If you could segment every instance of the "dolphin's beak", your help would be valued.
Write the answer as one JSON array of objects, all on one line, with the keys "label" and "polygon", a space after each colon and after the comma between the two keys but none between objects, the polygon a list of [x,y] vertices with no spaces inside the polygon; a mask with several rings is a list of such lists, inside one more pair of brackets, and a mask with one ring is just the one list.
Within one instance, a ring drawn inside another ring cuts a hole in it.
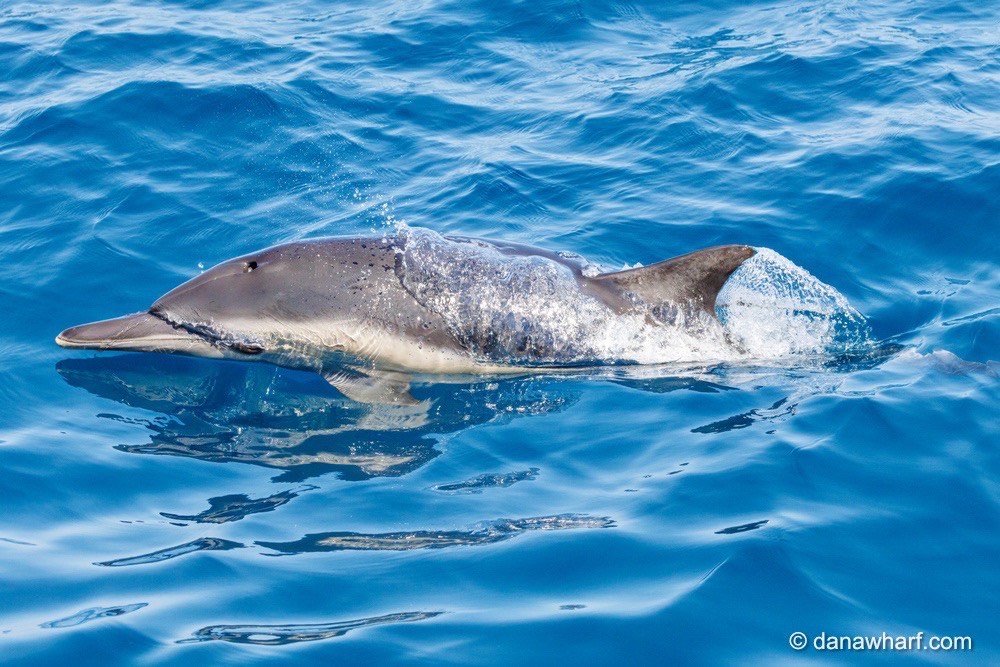
[{"label": "dolphin's beak", "polygon": [[210,344],[207,340],[182,329],[176,328],[164,321],[148,313],[138,313],[122,317],[85,324],[69,328],[58,335],[55,340],[58,345],[68,348],[165,352],[175,352],[201,356],[223,357],[222,352]]}]

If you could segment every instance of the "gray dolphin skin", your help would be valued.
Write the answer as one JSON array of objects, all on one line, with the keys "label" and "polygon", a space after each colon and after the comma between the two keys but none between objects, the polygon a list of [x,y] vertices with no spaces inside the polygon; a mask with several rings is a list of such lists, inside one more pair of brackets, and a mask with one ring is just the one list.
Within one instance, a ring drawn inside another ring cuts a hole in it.
[{"label": "gray dolphin skin", "polygon": [[[205,357],[266,361],[277,365],[320,372],[349,397],[367,401],[400,402],[407,372],[435,373],[522,372],[525,366],[555,367],[584,360],[593,353],[563,342],[553,322],[537,322],[523,309],[517,318],[510,312],[524,291],[538,290],[542,300],[569,299],[612,317],[638,314],[646,321],[669,324],[698,313],[715,321],[715,298],[730,274],[756,252],[749,246],[731,245],[705,249],[645,267],[588,276],[584,260],[514,243],[442,236],[423,230],[375,238],[330,238],[288,243],[225,261],[162,296],[145,312],[72,327],[57,335],[56,342],[66,348],[166,352]],[[494,310],[483,316],[486,288]],[[477,316],[474,322],[461,321],[469,312]]]}]

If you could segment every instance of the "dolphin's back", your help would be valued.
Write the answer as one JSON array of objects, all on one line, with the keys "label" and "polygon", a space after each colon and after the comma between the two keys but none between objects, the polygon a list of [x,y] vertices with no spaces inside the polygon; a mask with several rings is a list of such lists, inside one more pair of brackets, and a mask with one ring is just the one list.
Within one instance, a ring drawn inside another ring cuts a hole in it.
[{"label": "dolphin's back", "polygon": [[583,289],[598,297],[617,312],[632,312],[640,305],[648,307],[681,306],[690,311],[703,311],[714,318],[717,295],[731,274],[745,261],[755,254],[753,247],[742,245],[728,245],[712,247],[662,261],[645,267],[605,273],[589,277],[584,272],[586,262],[580,256],[554,252],[519,243],[459,237],[447,237],[451,241],[488,245],[508,257],[539,257],[564,266],[573,274]]}]

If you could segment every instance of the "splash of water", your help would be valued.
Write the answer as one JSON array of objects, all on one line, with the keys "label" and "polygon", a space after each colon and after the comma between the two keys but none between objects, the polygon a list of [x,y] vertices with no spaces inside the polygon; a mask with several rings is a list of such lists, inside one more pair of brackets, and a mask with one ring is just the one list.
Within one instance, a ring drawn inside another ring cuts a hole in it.
[{"label": "splash of water", "polygon": [[768,248],[757,248],[756,254],[737,269],[725,284],[717,299],[717,311],[731,345],[747,357],[754,359],[775,359],[806,355],[836,355],[870,349],[874,344],[871,331],[864,316],[852,307],[843,295],[778,253]]}]

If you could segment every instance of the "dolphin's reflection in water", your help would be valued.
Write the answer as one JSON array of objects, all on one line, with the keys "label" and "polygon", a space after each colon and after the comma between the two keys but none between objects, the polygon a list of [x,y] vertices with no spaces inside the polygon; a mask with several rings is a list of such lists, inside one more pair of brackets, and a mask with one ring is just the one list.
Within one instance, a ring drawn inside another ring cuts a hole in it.
[{"label": "dolphin's reflection in water", "polygon": [[[369,405],[346,398],[318,375],[261,364],[248,364],[149,354],[127,354],[121,356],[62,360],[56,369],[69,384],[123,404],[160,413],[158,418],[136,420],[108,413],[99,416],[140,424],[150,431],[149,442],[117,445],[120,451],[188,457],[206,461],[250,463],[282,471],[273,481],[292,483],[335,471],[346,481],[404,475],[424,465],[440,453],[434,448],[440,437],[497,419],[556,412],[577,401],[578,393],[549,376],[523,376],[503,379],[467,378],[465,383],[426,383],[415,386],[416,405]],[[654,394],[683,390],[715,394],[767,383],[772,374],[780,385],[791,384],[791,393],[770,405],[692,428],[693,433],[712,435],[794,415],[797,402],[804,397],[829,390],[839,384],[843,371],[874,366],[897,351],[888,345],[856,360],[838,361],[835,374],[821,367],[793,372],[789,369],[622,367],[582,370],[586,375]],[[257,512],[267,511],[288,501],[286,496],[259,499],[222,497],[209,500],[213,508],[233,505],[232,516]]]},{"label": "dolphin's reflection in water", "polygon": [[[101,416],[140,424],[152,432],[147,443],[117,445],[117,449],[127,452],[190,457],[206,461],[250,463],[281,470],[275,482],[294,482],[335,471],[346,481],[407,474],[440,454],[434,447],[441,436],[501,417],[551,413],[576,400],[576,395],[548,390],[534,378],[506,379],[501,382],[481,380],[468,384],[425,384],[416,389],[421,406],[368,406],[345,398],[318,375],[262,365],[204,361],[190,358],[133,354],[123,356],[62,360],[56,369],[69,384],[123,404],[160,413],[163,417],[146,420],[127,419],[110,413]],[[284,498],[246,500],[246,504],[261,504],[260,512],[288,501]],[[240,499],[219,497],[212,506],[230,504]]]},{"label": "dolphin's reflection in water", "polygon": [[[442,436],[494,420],[556,412],[578,399],[566,383],[536,376],[498,379],[476,378],[465,384],[423,384],[413,389],[420,406],[371,406],[345,398],[319,376],[267,365],[209,362],[192,358],[133,354],[122,356],[63,360],[56,369],[69,384],[129,406],[160,413],[148,420],[105,413],[104,417],[141,425],[150,432],[149,442],[116,445],[120,451],[195,458],[204,461],[249,463],[279,470],[274,482],[294,482],[336,471],[346,481],[407,474],[440,454],[434,447]],[[477,524],[468,529],[362,533],[335,531],[310,534],[291,542],[256,541],[254,546],[271,550],[273,555],[350,550],[390,551],[488,545],[529,532],[614,527],[612,518],[573,514],[561,514],[498,519]],[[305,485],[270,495],[230,494],[208,498],[209,507],[196,514],[160,513],[169,520],[221,525],[252,515],[275,511],[315,485]],[[247,548],[247,544],[215,537],[201,538],[147,553],[97,562],[100,567],[152,565],[202,552]],[[302,641],[302,637],[342,635],[339,624],[307,631],[281,625],[280,637],[264,631],[206,629],[201,638],[252,642],[247,637],[269,637],[263,643]],[[719,393],[727,387],[691,377],[643,378],[615,375],[607,379],[647,391],[664,392],[682,389]],[[535,479],[538,468],[487,474],[433,488],[444,493],[473,492]]]}]

